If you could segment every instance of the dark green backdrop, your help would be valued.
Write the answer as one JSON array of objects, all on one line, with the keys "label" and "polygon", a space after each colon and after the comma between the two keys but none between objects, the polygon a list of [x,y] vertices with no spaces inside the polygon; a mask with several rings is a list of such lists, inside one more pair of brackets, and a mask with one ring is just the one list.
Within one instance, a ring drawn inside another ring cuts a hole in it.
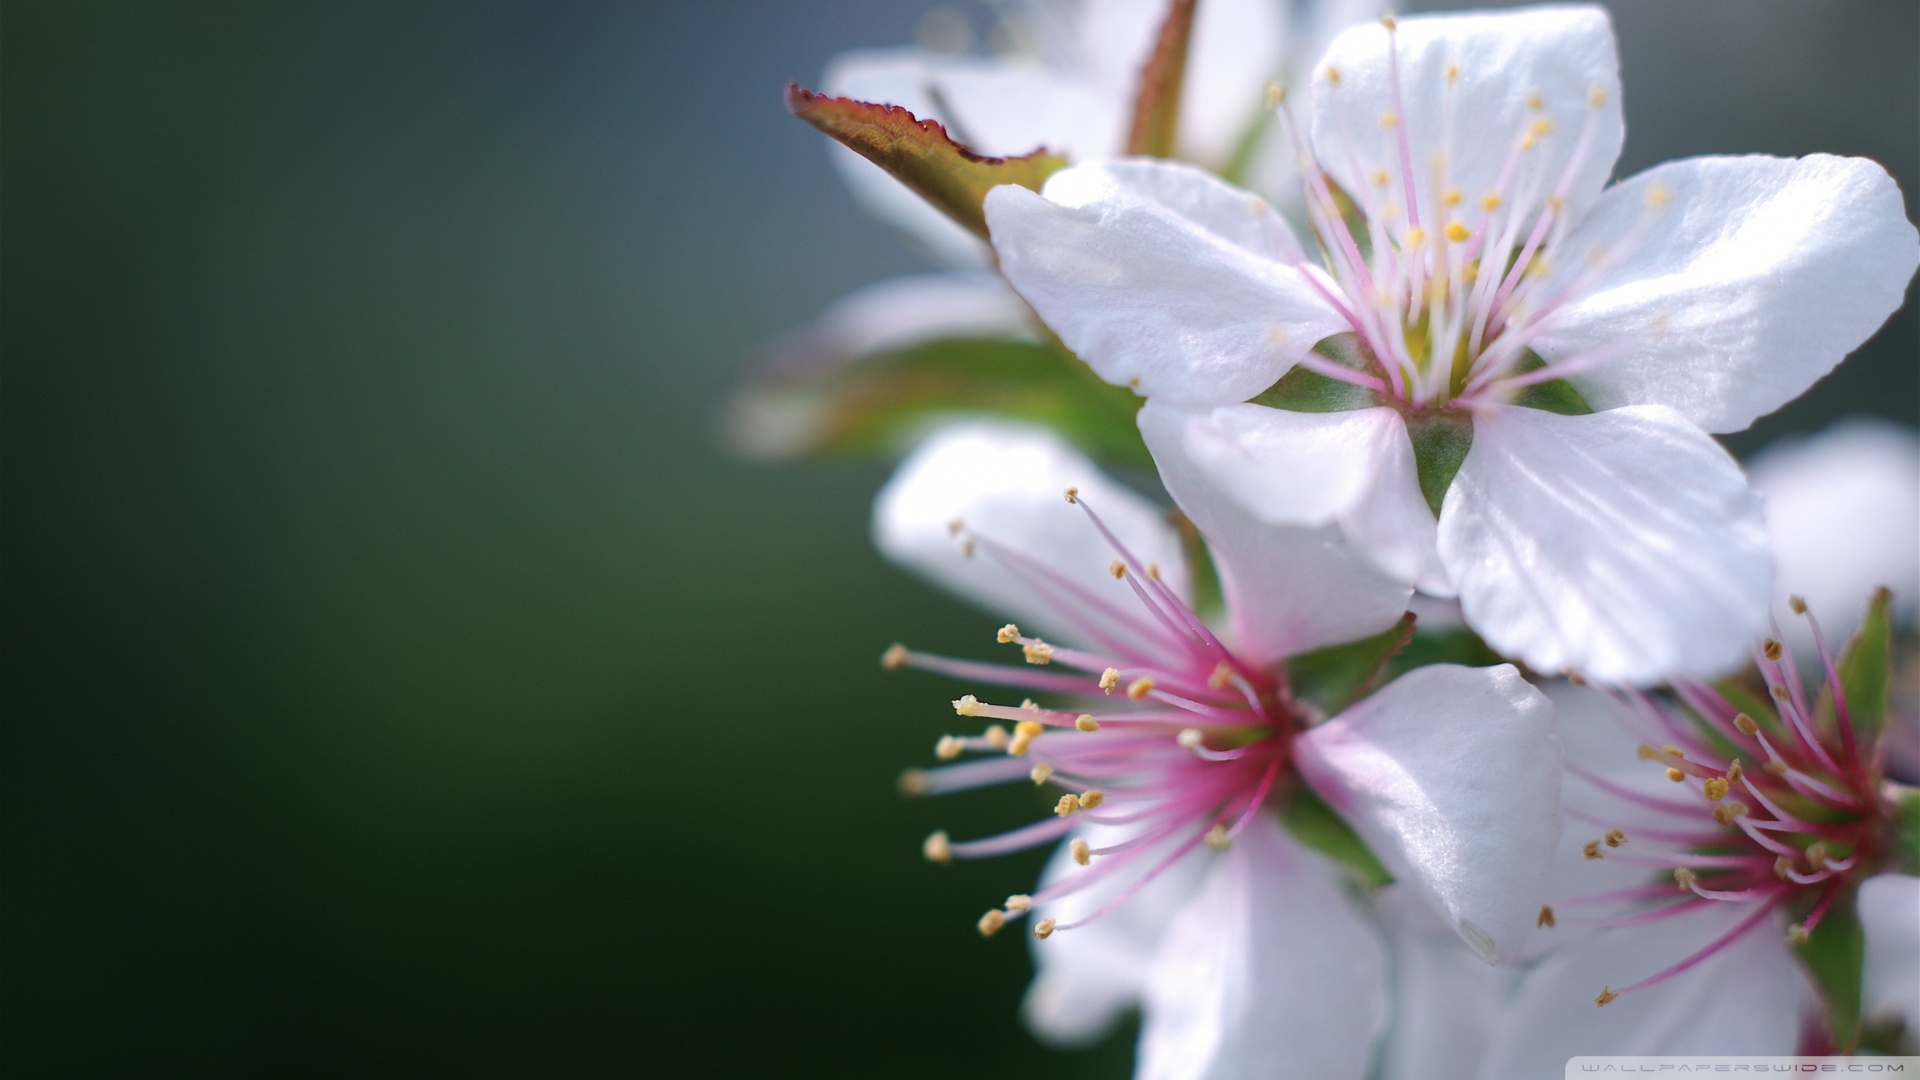
[{"label": "dark green backdrop", "polygon": [[[0,571],[5,620],[0,808],[4,1063],[11,1074],[498,1073],[1121,1076],[1129,1046],[1068,1058],[1037,1049],[1012,1018],[1028,966],[1017,934],[981,943],[970,924],[987,903],[1030,882],[1034,858],[936,872],[916,852],[934,824],[979,832],[1033,811],[1013,792],[947,805],[899,802],[890,781],[944,729],[950,688],[926,677],[882,677],[874,658],[893,639],[976,653],[997,621],[965,610],[879,563],[865,540],[865,508],[884,466],[751,467],[726,460],[712,436],[716,404],[754,348],[853,286],[918,265],[890,233],[862,217],[830,173],[819,138],[783,113],[777,92],[845,46],[908,41],[919,3],[9,4],[0,13]],[[1834,151],[1878,156],[1916,188],[1915,6],[1902,0],[1639,3],[1621,5],[1631,169],[1692,151]],[[1910,311],[1859,359],[1737,449],[1852,409],[1916,418],[1915,321]]]}]

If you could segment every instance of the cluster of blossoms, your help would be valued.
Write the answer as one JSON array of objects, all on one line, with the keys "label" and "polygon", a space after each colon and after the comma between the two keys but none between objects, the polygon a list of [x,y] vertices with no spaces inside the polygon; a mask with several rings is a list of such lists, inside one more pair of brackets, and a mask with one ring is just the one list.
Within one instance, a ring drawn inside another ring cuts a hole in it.
[{"label": "cluster of blossoms", "polygon": [[[1030,928],[1037,972],[1022,1011],[1043,1039],[1082,1045],[1139,1009],[1141,1077],[1547,1077],[1580,1053],[1913,1052],[1920,1035],[1920,708],[1912,623],[1920,581],[1920,443],[1901,429],[1860,424],[1739,466],[1716,440],[1793,400],[1872,334],[1902,302],[1920,247],[1892,178],[1863,158],[1695,157],[1608,185],[1624,136],[1614,38],[1605,11],[1587,6],[1365,21],[1351,5],[1260,0],[1085,0],[1005,5],[995,55],[916,49],[850,54],[789,105],[835,138],[849,184],[950,268],[850,296],[736,403],[742,445],[758,452],[909,450],[874,509],[880,551],[1002,619],[1003,664],[889,648],[882,663],[957,679],[960,726],[899,783],[913,797],[1027,782],[1051,790],[1052,812],[993,837],[926,839],[935,864],[1057,844],[1043,881],[986,909],[979,933]],[[1173,510],[1107,475],[1083,450],[1154,473]],[[1851,621],[1830,640],[1814,614]]]}]

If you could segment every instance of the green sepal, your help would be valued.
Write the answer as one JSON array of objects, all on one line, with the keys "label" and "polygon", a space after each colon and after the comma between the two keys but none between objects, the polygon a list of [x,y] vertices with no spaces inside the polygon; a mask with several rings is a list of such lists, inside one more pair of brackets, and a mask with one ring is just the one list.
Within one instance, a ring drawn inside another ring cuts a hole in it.
[{"label": "green sepal", "polygon": [[1464,626],[1444,626],[1429,630],[1416,626],[1416,631],[1404,649],[1390,658],[1384,677],[1390,680],[1416,668],[1438,664],[1455,664],[1471,667],[1486,667],[1506,662],[1504,658],[1487,645],[1476,633]]},{"label": "green sepal", "polygon": [[727,435],[735,450],[759,458],[884,455],[900,452],[929,427],[950,417],[992,415],[1027,420],[1050,427],[1094,457],[1116,465],[1149,469],[1153,466],[1133,419],[1141,401],[1131,391],[1102,382],[1081,361],[1056,346],[1013,339],[947,338],[867,357],[817,357],[796,372],[762,374],[737,393],[730,404]]},{"label": "green sepal", "polygon": [[1812,976],[1825,1006],[1825,1018],[1832,1045],[1842,1053],[1852,1052],[1860,1038],[1865,937],[1856,909],[1856,891],[1849,886],[1844,894],[1836,898],[1803,945],[1798,947],[1803,964]]},{"label": "green sepal", "polygon": [[1193,610],[1210,624],[1225,615],[1225,604],[1222,584],[1210,550],[1199,530],[1185,514],[1176,508],[1171,514],[1171,520],[1181,544],[1188,570]]},{"label": "green sepal", "polygon": [[1414,637],[1415,617],[1410,613],[1404,615],[1394,626],[1379,634],[1353,642],[1300,654],[1286,661],[1294,693],[1322,710],[1325,715],[1335,715],[1363,697],[1375,687],[1388,664]]},{"label": "green sepal", "polygon": [[1884,784],[1891,804],[1890,817],[1891,825],[1890,845],[1893,870],[1903,874],[1920,876],[1920,789],[1889,781]]},{"label": "green sepal", "polygon": [[1196,4],[1196,0],[1173,0],[1156,35],[1154,46],[1142,71],[1125,150],[1126,155],[1171,158],[1176,155],[1177,123],[1183,96]]},{"label": "green sepal", "polygon": [[[1531,385],[1522,389],[1514,398],[1512,404],[1563,415],[1588,415],[1594,411],[1574,385],[1565,379],[1555,379]],[[1546,366],[1546,361],[1528,349],[1512,370],[1512,375],[1523,375]]]},{"label": "green sepal", "polygon": [[[1284,410],[1309,413],[1349,411],[1386,404],[1383,397],[1363,387],[1296,366],[1270,387],[1252,399],[1251,403]],[[1370,358],[1355,333],[1342,333],[1319,342],[1312,351],[1325,359],[1357,371],[1366,372]]]},{"label": "green sepal", "polygon": [[992,157],[977,153],[953,140],[938,121],[920,119],[904,108],[815,93],[790,83],[785,96],[789,111],[874,163],[985,241],[989,236],[983,209],[984,198],[993,187],[1012,183],[1038,192],[1047,177],[1070,164],[1066,158],[1041,148],[1019,157]]},{"label": "green sepal", "polygon": [[1300,843],[1341,865],[1366,889],[1377,889],[1392,883],[1393,877],[1350,826],[1304,783],[1294,783],[1288,791],[1280,815],[1284,827]]},{"label": "green sepal", "polygon": [[1435,517],[1439,517],[1446,493],[1471,447],[1473,432],[1472,418],[1459,410],[1417,413],[1407,418],[1407,428],[1413,444],[1418,481],[1423,495]]},{"label": "green sepal", "polygon": [[1889,684],[1891,676],[1891,593],[1883,588],[1877,590],[1868,605],[1859,629],[1843,650],[1836,666],[1852,726],[1858,737],[1869,740],[1885,727],[1889,710]]}]

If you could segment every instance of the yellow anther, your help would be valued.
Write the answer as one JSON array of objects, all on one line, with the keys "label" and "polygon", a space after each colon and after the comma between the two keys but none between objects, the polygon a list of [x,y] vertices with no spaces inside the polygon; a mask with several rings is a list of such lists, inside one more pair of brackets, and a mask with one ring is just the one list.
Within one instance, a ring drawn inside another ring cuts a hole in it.
[{"label": "yellow anther", "polygon": [[1682,750],[1671,745],[1663,745],[1661,748],[1662,751],[1674,757],[1684,759],[1685,755]]},{"label": "yellow anther", "polygon": [[1036,786],[1044,785],[1051,777],[1056,769],[1050,764],[1042,762],[1034,764],[1029,773],[1030,778]]},{"label": "yellow anther", "polygon": [[1064,494],[1065,500],[1070,504],[1077,504],[1078,488],[1075,486],[1070,486],[1065,489]]},{"label": "yellow anther", "polygon": [[1008,623],[997,631],[996,639],[998,643],[1010,643],[1018,639],[1022,635],[1016,624]]},{"label": "yellow anther", "polygon": [[1587,679],[1580,673],[1576,671],[1569,670],[1564,674],[1570,683],[1578,687],[1584,687],[1588,685]]},{"label": "yellow anther", "polygon": [[1442,195],[1441,199],[1443,206],[1452,207],[1459,205],[1464,197],[1458,188],[1448,188]]},{"label": "yellow anther", "polygon": [[1023,656],[1029,664],[1044,665],[1050,664],[1054,653],[1054,647],[1037,639],[1023,645]]},{"label": "yellow anther", "polygon": [[1390,31],[1397,30],[1397,19],[1391,14],[1381,14],[1380,21],[1383,27]]},{"label": "yellow anther", "polygon": [[1750,715],[1740,711],[1734,718],[1735,727],[1743,734],[1749,736],[1755,735],[1758,729],[1757,724]]},{"label": "yellow anther", "polygon": [[1500,195],[1494,192],[1488,192],[1481,198],[1481,205],[1483,209],[1490,212],[1499,208],[1502,203],[1502,199]]},{"label": "yellow anther", "polygon": [[977,710],[980,703],[974,695],[968,694],[958,699],[954,699],[951,703],[956,713],[962,716],[972,716],[977,715]]},{"label": "yellow anther", "polygon": [[1337,86],[1341,84],[1343,77],[1338,68],[1332,65],[1327,65],[1323,70],[1323,74],[1327,82],[1332,85]]},{"label": "yellow anther", "polygon": [[1069,816],[1081,808],[1078,797],[1069,793],[1061,795],[1053,811],[1059,816],[1064,817]]},{"label": "yellow anther", "polygon": [[1022,720],[1016,724],[1014,731],[1017,737],[1035,738],[1044,731],[1044,726],[1041,722],[1033,720]]},{"label": "yellow anther", "polygon": [[1091,857],[1091,849],[1088,841],[1082,838],[1077,838],[1070,842],[1069,849],[1072,857],[1077,864],[1083,866],[1089,865]]},{"label": "yellow anther", "polygon": [[1742,762],[1736,758],[1730,764],[1727,771],[1726,776],[1730,784],[1739,782],[1742,778],[1744,774],[1744,770]]},{"label": "yellow anther", "polygon": [[1601,841],[1597,840],[1593,840],[1584,844],[1582,850],[1586,859],[1595,860],[1602,858],[1601,847]]},{"label": "yellow anther", "polygon": [[1725,776],[1709,778],[1704,785],[1704,794],[1709,801],[1718,802],[1726,796],[1729,786],[1729,781]]},{"label": "yellow anther", "polygon": [[910,797],[924,794],[927,788],[927,779],[924,771],[917,768],[909,768],[902,771],[897,780],[897,789],[901,795]]},{"label": "yellow anther", "polygon": [[1682,866],[1674,869],[1673,876],[1676,883],[1682,890],[1690,890],[1697,879],[1697,873],[1690,868]]},{"label": "yellow anther", "polygon": [[1553,132],[1556,127],[1550,119],[1543,117],[1533,122],[1529,129],[1529,134],[1536,137],[1543,137]]},{"label": "yellow anther", "polygon": [[1093,732],[1099,730],[1099,723],[1089,714],[1082,714],[1075,719],[1075,727],[1082,732]]},{"label": "yellow anther", "polygon": [[1642,743],[1637,746],[1636,752],[1639,760],[1644,761],[1654,760],[1658,755],[1658,752],[1650,745]]},{"label": "yellow anther", "polygon": [[1711,813],[1715,820],[1724,826],[1732,827],[1737,819],[1748,814],[1750,809],[1743,803],[1737,800],[1730,800],[1717,804]]},{"label": "yellow anther", "polygon": [[1223,661],[1218,663],[1209,675],[1207,683],[1210,688],[1218,690],[1224,688],[1231,680],[1233,673],[1231,665]]},{"label": "yellow anther", "polygon": [[1772,696],[1779,700],[1784,702],[1789,699],[1790,693],[1787,687],[1783,684],[1777,684],[1770,687]]},{"label": "yellow anther", "polygon": [[1109,574],[1116,579],[1123,579],[1126,573],[1126,565],[1122,560],[1114,559],[1109,564],[1107,569]]},{"label": "yellow anther", "polygon": [[1398,114],[1392,111],[1387,111],[1382,114],[1380,121],[1381,126],[1383,130],[1391,130],[1398,126],[1399,120]]},{"label": "yellow anther", "polygon": [[1281,83],[1271,82],[1266,85],[1263,98],[1266,109],[1271,110],[1278,108],[1286,99],[1286,89]]},{"label": "yellow anther", "polygon": [[942,760],[951,760],[960,756],[964,749],[964,741],[955,736],[948,735],[942,737],[937,741],[935,749],[935,756]]},{"label": "yellow anther", "polygon": [[1026,912],[1031,910],[1033,905],[1031,897],[1025,894],[1015,894],[1009,896],[1006,901],[1004,907],[1008,912]]},{"label": "yellow anther", "polygon": [[1763,655],[1770,661],[1778,661],[1783,654],[1783,646],[1776,640],[1768,638],[1763,641],[1762,649]]},{"label": "yellow anther", "polygon": [[1805,850],[1804,855],[1809,866],[1816,871],[1826,869],[1829,857],[1829,850],[1823,841],[1816,841],[1808,846]]},{"label": "yellow anther", "polygon": [[1147,575],[1153,580],[1158,581],[1162,578],[1160,572],[1157,562],[1149,561],[1146,568]]},{"label": "yellow anther", "polygon": [[1370,179],[1375,186],[1384,187],[1388,185],[1390,177],[1388,173],[1384,170],[1375,170],[1371,175]]},{"label": "yellow anther", "polygon": [[1557,214],[1564,212],[1565,207],[1564,199],[1559,196],[1550,196],[1547,200],[1547,207]]},{"label": "yellow anther", "polygon": [[1057,923],[1054,918],[1049,917],[1038,920],[1033,927],[1033,932],[1035,937],[1043,940],[1053,933]]},{"label": "yellow anther", "polygon": [[1006,747],[1006,753],[1010,756],[1023,756],[1027,754],[1033,741],[1033,737],[1017,730]]},{"label": "yellow anther", "polygon": [[1617,999],[1620,995],[1603,986],[1602,992],[1596,997],[1595,1001],[1596,1005],[1602,1007]]},{"label": "yellow anther", "polygon": [[1118,682],[1120,676],[1116,668],[1106,668],[1099,679],[1098,686],[1102,691],[1110,694]]},{"label": "yellow anther", "polygon": [[1776,858],[1774,865],[1774,873],[1784,881],[1793,870],[1793,862],[1791,858],[1783,855]]},{"label": "yellow anther", "polygon": [[947,833],[943,830],[930,834],[923,843],[922,854],[928,861],[940,864],[949,864],[952,860],[951,844]]},{"label": "yellow anther", "polygon": [[1079,797],[1080,806],[1084,809],[1095,809],[1104,802],[1104,793],[1096,788],[1083,792]]},{"label": "yellow anther", "polygon": [[1670,781],[1678,783],[1684,781],[1686,774],[1678,768],[1669,767],[1666,771],[1666,776]]},{"label": "yellow anther", "polygon": [[[1462,271],[1462,276],[1465,282],[1469,285],[1477,281],[1479,269],[1478,260],[1465,266]],[[1578,685],[1584,685],[1584,683],[1575,683]]]},{"label": "yellow anther", "polygon": [[977,923],[977,928],[982,937],[991,937],[1005,926],[1005,914],[999,909],[991,909],[980,917]]},{"label": "yellow anther", "polygon": [[1609,848],[1618,848],[1628,841],[1626,835],[1622,830],[1614,829],[1607,832],[1602,839]]},{"label": "yellow anther", "polygon": [[1790,771],[1789,767],[1782,761],[1778,760],[1770,760],[1763,765],[1764,770],[1771,774],[1784,778]]},{"label": "yellow anther", "polygon": [[1127,697],[1132,700],[1139,701],[1155,688],[1154,680],[1149,677],[1140,677],[1129,684],[1126,690]]},{"label": "yellow anther", "polygon": [[1409,250],[1416,249],[1422,245],[1426,237],[1425,230],[1417,227],[1408,229],[1405,235],[1405,248]]},{"label": "yellow anther", "polygon": [[1037,702],[1030,698],[1026,698],[1021,701],[1019,708],[1026,711],[1038,711],[1039,709]]},{"label": "yellow anther", "polygon": [[1449,63],[1445,69],[1444,76],[1446,83],[1450,86],[1456,84],[1460,77],[1461,71],[1457,63]]},{"label": "yellow anther", "polygon": [[1449,223],[1445,229],[1445,234],[1448,240],[1455,243],[1464,242],[1470,238],[1471,234],[1468,228],[1457,220]]},{"label": "yellow anther", "polygon": [[1205,842],[1212,850],[1224,852],[1231,846],[1231,837],[1228,829],[1225,825],[1216,824],[1206,833]]},{"label": "yellow anther", "polygon": [[1671,200],[1671,191],[1663,185],[1656,184],[1649,187],[1644,197],[1646,206],[1650,209],[1661,209],[1667,206]]},{"label": "yellow anther", "polygon": [[1529,265],[1527,269],[1527,276],[1538,279],[1547,278],[1552,272],[1554,267],[1550,260],[1543,257],[1536,257]]},{"label": "yellow anther", "polygon": [[896,643],[888,648],[883,654],[881,660],[883,667],[888,670],[900,670],[907,665],[910,654],[908,649],[902,644]]},{"label": "yellow anther", "polygon": [[983,739],[990,748],[997,751],[1006,749],[1010,742],[1009,732],[1002,726],[998,724],[992,724],[987,727],[983,733]]},{"label": "yellow anther", "polygon": [[1799,615],[1804,615],[1807,610],[1807,605],[1805,600],[1801,596],[1795,595],[1790,595],[1788,599],[1788,604],[1793,613]]},{"label": "yellow anther", "polygon": [[1527,107],[1534,111],[1543,111],[1545,106],[1542,97],[1536,92],[1531,92],[1525,95],[1524,101]]},{"label": "yellow anther", "polygon": [[1605,87],[1595,86],[1590,89],[1587,100],[1590,108],[1597,109],[1602,108],[1608,99],[1608,93]]},{"label": "yellow anther", "polygon": [[1274,325],[1268,328],[1265,333],[1265,338],[1268,344],[1276,349],[1285,349],[1290,340],[1290,335],[1285,327]]},{"label": "yellow anther", "polygon": [[1797,947],[1806,945],[1810,939],[1810,932],[1803,923],[1795,923],[1790,925],[1784,939],[1789,945]]},{"label": "yellow anther", "polygon": [[1537,927],[1550,928],[1555,927],[1556,923],[1555,913],[1550,905],[1543,905],[1538,914],[1536,922]]},{"label": "yellow anther", "polygon": [[963,519],[959,517],[955,517],[948,522],[948,529],[950,536],[957,536],[965,528]]}]

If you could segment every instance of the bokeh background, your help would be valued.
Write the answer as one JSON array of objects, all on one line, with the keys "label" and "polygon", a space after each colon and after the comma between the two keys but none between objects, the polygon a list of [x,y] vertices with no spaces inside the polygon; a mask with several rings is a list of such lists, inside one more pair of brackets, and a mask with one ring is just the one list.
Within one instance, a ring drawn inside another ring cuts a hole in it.
[{"label": "bokeh background", "polygon": [[[1090,1054],[1061,1055],[1035,1045],[1014,1018],[1028,966],[1021,933],[981,942],[970,925],[988,903],[1031,882],[1038,856],[937,870],[916,854],[932,826],[984,832],[1032,812],[1013,791],[938,804],[901,802],[891,782],[947,725],[949,686],[874,663],[891,640],[976,654],[996,625],[880,563],[864,534],[883,463],[765,467],[730,461],[715,438],[717,406],[759,346],[855,286],[921,265],[895,235],[864,217],[831,174],[821,138],[784,113],[778,92],[846,47],[910,42],[925,6],[907,2],[104,4],[20,1],[0,9],[0,599],[5,615],[0,823],[4,1067],[13,1075],[426,1073],[1075,1077],[1124,1075],[1132,1049],[1125,1033]],[[1617,2],[1629,130],[1624,172],[1690,152],[1833,152],[1874,156],[1920,191],[1920,7],[1903,0]],[[1852,411],[1920,421],[1920,335],[1911,309],[1803,401],[1730,442],[1740,453]]]}]

